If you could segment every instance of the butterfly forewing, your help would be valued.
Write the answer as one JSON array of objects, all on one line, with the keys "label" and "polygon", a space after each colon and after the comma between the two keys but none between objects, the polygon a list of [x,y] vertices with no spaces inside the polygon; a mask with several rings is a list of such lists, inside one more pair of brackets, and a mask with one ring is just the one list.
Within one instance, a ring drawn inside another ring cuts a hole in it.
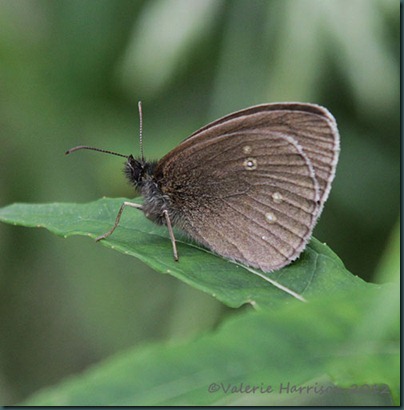
[{"label": "butterfly forewing", "polygon": [[221,125],[205,129],[195,140],[187,139],[159,162],[156,172],[163,194],[169,199],[172,220],[192,237],[221,255],[267,271],[275,270],[296,259],[309,239],[317,217],[319,205],[319,189],[311,163],[297,142],[290,136],[260,127],[240,128],[240,123],[233,123],[233,130],[226,122]]},{"label": "butterfly forewing", "polygon": [[279,103],[275,104],[265,104],[251,107],[231,114],[209,124],[192,134],[186,141],[195,140],[206,133],[216,133],[222,130],[235,130],[239,131],[253,129],[269,130],[273,133],[290,136],[299,144],[311,162],[319,187],[320,201],[319,214],[328,196],[334,176],[339,154],[339,135],[334,117],[323,107],[313,104],[289,103]]}]

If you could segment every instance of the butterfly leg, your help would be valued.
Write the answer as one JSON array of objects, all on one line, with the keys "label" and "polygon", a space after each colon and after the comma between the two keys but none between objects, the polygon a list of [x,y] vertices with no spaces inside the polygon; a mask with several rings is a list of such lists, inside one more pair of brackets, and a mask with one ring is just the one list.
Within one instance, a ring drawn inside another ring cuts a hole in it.
[{"label": "butterfly leg", "polygon": [[116,218],[115,223],[111,230],[104,234],[96,238],[97,242],[101,240],[106,238],[112,234],[117,227],[120,221],[121,216],[124,208],[127,206],[142,210],[142,205],[141,205],[134,203],[128,202],[124,202],[121,206],[119,210]]},{"label": "butterfly leg", "polygon": [[165,217],[168,230],[172,244],[173,249],[173,253],[175,261],[177,261],[179,260],[178,255],[174,233],[172,227],[171,221],[169,217],[168,212],[167,210],[163,210],[164,217]]}]

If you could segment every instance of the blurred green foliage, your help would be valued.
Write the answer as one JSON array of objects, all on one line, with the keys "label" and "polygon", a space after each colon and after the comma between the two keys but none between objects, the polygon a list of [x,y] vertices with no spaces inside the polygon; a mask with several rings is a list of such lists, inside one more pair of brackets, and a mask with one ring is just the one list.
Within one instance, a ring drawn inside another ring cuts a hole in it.
[{"label": "blurred green foliage", "polygon": [[[218,117],[253,104],[280,101],[314,102],[325,106],[336,116],[341,136],[341,157],[332,191],[314,236],[328,244],[341,258],[349,270],[367,280],[380,280],[373,275],[379,268],[379,279],[392,277],[383,270],[397,265],[397,245],[400,236],[390,234],[399,216],[400,127],[399,101],[399,0],[119,0],[0,0],[0,133],[1,151],[0,206],[15,202],[89,202],[102,196],[133,196],[121,173],[122,164],[117,158],[82,152],[66,158],[63,151],[77,144],[88,144],[125,153],[138,154],[138,131],[137,100],[143,100],[144,151],[149,158],[159,158],[197,128]],[[204,330],[211,329],[229,312],[217,301],[182,284],[167,275],[159,275],[133,259],[110,251],[85,238],[59,239],[43,231],[1,225],[0,234],[0,404],[14,404],[41,387],[56,382],[119,350],[154,340],[188,339]],[[382,256],[388,243],[388,256]]]}]

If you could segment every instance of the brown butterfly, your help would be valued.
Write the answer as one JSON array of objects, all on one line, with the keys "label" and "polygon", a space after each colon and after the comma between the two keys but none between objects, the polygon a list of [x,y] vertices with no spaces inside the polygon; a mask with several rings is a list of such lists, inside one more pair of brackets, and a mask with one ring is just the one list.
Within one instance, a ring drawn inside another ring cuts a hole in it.
[{"label": "brown butterfly", "polygon": [[[335,120],[325,108],[313,104],[293,103],[276,103],[254,106],[228,115],[205,126],[194,133],[157,162],[147,162],[143,156],[141,136],[141,158],[136,158],[88,146],[80,146],[70,149],[66,154],[81,149],[95,150],[127,158],[125,169],[126,176],[143,198],[143,205],[127,202],[122,203],[113,228],[96,240],[101,240],[111,235],[118,225],[123,209],[128,206],[142,210],[147,218],[160,225],[167,225],[172,243],[174,258],[179,260],[172,226],[178,227],[195,240],[223,257],[269,272],[281,268],[296,259],[307,244],[329,194],[339,156],[339,136]],[[139,103],[140,131],[142,136],[142,111]]]}]

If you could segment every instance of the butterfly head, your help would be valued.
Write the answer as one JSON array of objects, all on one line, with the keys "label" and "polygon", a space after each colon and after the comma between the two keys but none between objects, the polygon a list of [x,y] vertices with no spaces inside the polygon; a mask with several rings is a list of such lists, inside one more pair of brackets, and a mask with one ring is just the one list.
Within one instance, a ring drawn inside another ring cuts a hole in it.
[{"label": "butterfly head", "polygon": [[124,168],[124,172],[127,178],[131,184],[135,186],[136,189],[141,190],[145,183],[151,180],[153,176],[155,166],[155,162],[148,162],[141,158],[135,158],[131,155],[129,155],[126,163]]}]

